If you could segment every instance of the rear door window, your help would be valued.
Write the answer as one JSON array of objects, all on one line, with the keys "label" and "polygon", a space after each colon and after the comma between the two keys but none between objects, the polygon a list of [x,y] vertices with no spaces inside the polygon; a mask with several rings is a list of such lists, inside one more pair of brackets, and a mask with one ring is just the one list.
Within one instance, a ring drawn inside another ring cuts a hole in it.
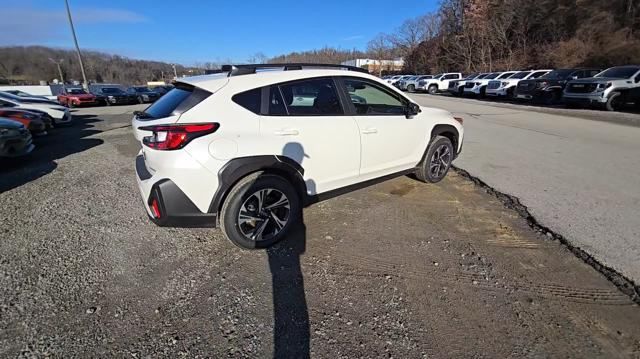
[{"label": "rear door window", "polygon": [[319,79],[311,79],[279,85],[289,116],[323,116],[342,115],[344,114],[335,85],[332,79],[321,78]]},{"label": "rear door window", "polygon": [[179,115],[187,111],[211,95],[211,93],[202,89],[189,85],[183,84],[179,84],[155,102],[144,111],[145,116],[139,117],[138,119],[143,121],[167,117],[174,115]]}]

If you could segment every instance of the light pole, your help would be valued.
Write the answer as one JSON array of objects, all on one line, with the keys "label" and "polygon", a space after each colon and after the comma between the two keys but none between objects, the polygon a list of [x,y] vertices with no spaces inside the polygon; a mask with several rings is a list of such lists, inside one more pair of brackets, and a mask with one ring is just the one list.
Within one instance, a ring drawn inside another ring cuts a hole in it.
[{"label": "light pole", "polygon": [[65,0],[65,2],[68,18],[76,50],[78,58],[83,79],[83,86],[86,90],[88,88],[88,84],[84,67],[76,35],[73,23],[69,6],[68,0]]},{"label": "light pole", "polygon": [[175,64],[171,64],[171,65],[173,68],[174,74],[174,78],[177,80],[178,79],[177,72]]},{"label": "light pole", "polygon": [[60,78],[61,83],[64,85],[64,79],[63,74],[61,68],[61,64],[63,61],[63,59],[60,59],[57,61],[52,58],[49,58],[49,61],[57,65],[57,67]]}]

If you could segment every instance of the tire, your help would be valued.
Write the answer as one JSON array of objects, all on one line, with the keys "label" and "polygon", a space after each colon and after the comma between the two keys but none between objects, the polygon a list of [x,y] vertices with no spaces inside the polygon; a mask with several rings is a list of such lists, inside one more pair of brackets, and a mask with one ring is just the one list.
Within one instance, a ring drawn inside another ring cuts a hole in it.
[{"label": "tire", "polygon": [[[301,201],[293,185],[285,179],[279,176],[258,172],[241,179],[231,190],[225,200],[220,213],[221,230],[232,243],[241,248],[248,249],[267,248],[283,239],[293,224],[301,218]],[[282,204],[283,196],[288,202],[288,208]],[[276,207],[266,208],[278,203],[282,203]],[[240,219],[241,211],[246,214]],[[262,201],[258,200],[261,195]],[[264,223],[264,227],[259,226]]]},{"label": "tire", "polygon": [[605,109],[608,111],[619,111],[622,109],[623,105],[622,98],[622,94],[618,92],[611,93],[605,105]]},{"label": "tire", "polygon": [[512,86],[512,88],[507,89],[506,100],[510,101],[514,101],[515,99],[515,90]]},{"label": "tire", "polygon": [[486,86],[484,87],[482,87],[479,92],[479,98],[485,98],[486,96]]},{"label": "tire", "polygon": [[436,93],[438,90],[438,86],[436,85],[430,85],[428,88],[428,93],[432,95],[436,94]]},{"label": "tire", "polygon": [[144,104],[144,101],[142,97],[138,97],[137,100],[138,103],[140,104]]},{"label": "tire", "polygon": [[554,105],[560,102],[560,97],[561,99],[560,93],[557,91],[550,91],[546,93],[545,94],[542,100],[543,104],[550,106],[550,105]]},{"label": "tire", "polygon": [[111,106],[112,105],[108,99],[105,99],[105,105],[107,106]]},{"label": "tire", "polygon": [[416,173],[416,177],[421,181],[427,183],[436,183],[441,181],[445,177],[449,170],[454,156],[454,149],[450,140],[443,136],[436,136],[431,142],[424,158],[420,164],[419,168]]},{"label": "tire", "polygon": [[415,92],[415,86],[413,85],[408,85],[407,90],[407,91],[411,93]]}]

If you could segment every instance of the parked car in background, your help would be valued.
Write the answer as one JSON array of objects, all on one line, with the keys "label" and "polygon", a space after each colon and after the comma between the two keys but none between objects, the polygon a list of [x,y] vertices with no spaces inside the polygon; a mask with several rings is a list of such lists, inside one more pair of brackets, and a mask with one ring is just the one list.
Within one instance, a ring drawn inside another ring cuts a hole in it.
[{"label": "parked car in background", "polygon": [[585,105],[595,107],[602,107],[610,111],[614,111],[621,110],[627,106],[632,105],[640,106],[640,65],[638,66],[622,66],[610,68],[590,78],[580,79],[569,81],[564,90],[563,100],[568,106],[577,105]]},{"label": "parked car in background", "polygon": [[410,75],[412,76],[407,76],[403,77],[398,81],[396,83],[396,87],[401,90],[404,91],[408,90],[407,89],[407,83],[410,81],[412,81],[418,77],[417,75]]},{"label": "parked car in background", "polygon": [[481,79],[477,79],[472,81],[467,81],[464,88],[463,95],[484,98],[486,94],[486,90],[488,85],[491,80],[499,80],[507,78],[511,76],[517,72],[515,71],[508,71],[506,72],[497,72],[491,73]]},{"label": "parked car in background", "polygon": [[570,68],[568,69],[556,69],[536,79],[528,79],[520,81],[516,87],[515,98],[518,100],[523,100],[532,101],[538,103],[554,104],[560,102],[563,91],[568,81],[576,79],[592,77],[602,71],[594,68]]},{"label": "parked car in background", "polygon": [[526,71],[521,71],[514,74],[507,78],[496,80],[491,80],[488,84],[485,92],[486,96],[512,99],[515,98],[515,91],[517,86],[520,81],[528,79],[536,79],[548,73],[553,70],[530,70]]},{"label": "parked car in background", "polygon": [[386,79],[385,81],[391,85],[392,85],[397,81],[401,79],[404,75],[395,75]]},{"label": "parked car in background", "polygon": [[128,88],[127,92],[136,96],[138,103],[142,104],[143,103],[151,103],[156,101],[160,97],[159,93],[152,90],[145,86],[134,86],[129,88]]},{"label": "parked car in background", "polygon": [[38,99],[45,100],[49,100],[47,97],[43,96],[33,95],[23,91],[19,90],[5,90],[3,91],[20,97],[27,98]]},{"label": "parked car in background", "polygon": [[458,96],[462,96],[464,89],[464,85],[469,81],[477,79],[481,79],[488,75],[488,73],[475,73],[467,75],[465,78],[458,80],[450,80],[447,90],[451,95]]},{"label": "parked car in background", "polygon": [[94,90],[93,94],[100,97],[104,102],[104,104],[108,106],[112,105],[125,104],[130,104],[137,103],[138,100],[136,95],[130,94],[121,89],[117,87],[101,87],[95,90]]},{"label": "parked car in background", "polygon": [[35,147],[32,142],[32,136],[31,134],[24,125],[11,119],[4,118],[0,117],[0,157],[7,158],[17,157],[26,155],[32,152]]},{"label": "parked car in background", "polygon": [[65,91],[57,96],[59,103],[70,108],[81,106],[85,106],[96,105],[98,102],[96,96],[92,94],[87,92],[81,88],[66,88]]},{"label": "parked car in background", "polygon": [[56,102],[51,101],[24,99],[8,93],[0,92],[0,107],[8,107],[17,109],[42,111],[48,114],[53,120],[53,125],[64,125],[72,123],[72,116],[69,111],[69,109],[62,106]]},{"label": "parked car in background", "polygon": [[161,97],[175,87],[167,85],[165,86],[156,86],[151,89],[153,91],[159,94],[160,96]]},{"label": "parked car in background", "polygon": [[430,79],[426,79],[418,81],[416,89],[418,91],[426,91],[430,94],[435,94],[441,91],[445,91],[448,89],[450,81],[454,80],[458,80],[463,78],[462,73],[443,73],[435,75]]},{"label": "parked car in background", "polygon": [[[46,129],[51,129],[53,126],[53,122],[51,117],[45,113],[42,113],[36,110],[24,110],[7,107],[0,107],[0,117],[8,118],[16,120],[23,123],[27,127],[31,129],[28,124],[23,121],[39,121],[44,123]],[[39,131],[36,126],[35,132]]]},{"label": "parked car in background", "polygon": [[393,85],[397,88],[400,88],[401,83],[402,83],[409,79],[413,77],[415,75],[405,75],[403,76],[402,76],[391,85]]},{"label": "parked car in background", "polygon": [[16,114],[10,115],[4,115],[0,114],[0,117],[18,122],[22,124],[26,128],[34,135],[47,135],[46,128],[46,124],[41,120],[35,116],[30,116],[25,114],[15,115]]},{"label": "parked car in background", "polygon": [[419,75],[411,78],[405,81],[403,86],[400,88],[409,92],[415,92],[417,87],[418,87],[418,82],[424,80],[429,80],[433,78],[433,76],[431,75]]}]

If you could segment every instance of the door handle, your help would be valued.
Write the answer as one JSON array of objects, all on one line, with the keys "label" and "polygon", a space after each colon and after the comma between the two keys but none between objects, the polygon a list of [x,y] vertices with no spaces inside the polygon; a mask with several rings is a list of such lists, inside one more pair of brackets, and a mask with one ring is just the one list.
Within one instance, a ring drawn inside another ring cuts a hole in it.
[{"label": "door handle", "polygon": [[369,128],[362,130],[362,134],[374,134],[378,132],[377,128]]},{"label": "door handle", "polygon": [[280,136],[294,136],[299,134],[299,131],[294,129],[281,129],[283,130],[278,130],[274,131],[274,134]]}]

